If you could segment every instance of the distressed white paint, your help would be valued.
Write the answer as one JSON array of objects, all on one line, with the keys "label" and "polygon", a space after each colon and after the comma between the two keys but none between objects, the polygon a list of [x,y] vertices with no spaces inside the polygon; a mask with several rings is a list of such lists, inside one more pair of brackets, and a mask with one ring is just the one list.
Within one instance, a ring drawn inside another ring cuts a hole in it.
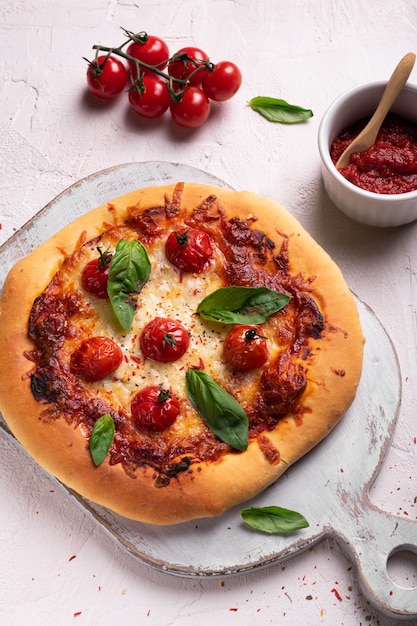
[{"label": "distressed white paint", "polygon": [[[316,141],[321,114],[335,96],[361,81],[386,78],[403,54],[415,49],[416,0],[355,0],[299,0],[295,2],[232,0],[185,0],[170,4],[156,0],[111,0],[15,1],[0,0],[0,217],[0,244],[68,186],[95,172],[128,162],[167,161],[197,167],[239,189],[246,188],[272,197],[287,206],[340,265],[352,290],[373,309],[395,346],[400,366],[402,401],[391,445],[369,494],[373,505],[391,515],[376,514],[347,482],[334,515],[332,532],[309,548],[266,568],[229,577],[189,578],[174,577],[144,565],[104,532],[97,522],[2,435],[0,439],[0,545],[2,556],[0,576],[0,620],[2,624],[138,624],[192,626],[217,623],[249,626],[309,624],[395,626],[400,618],[388,617],[378,608],[382,602],[403,612],[415,606],[417,566],[404,560],[395,575],[401,586],[415,585],[411,593],[395,587],[386,599],[384,567],[389,544],[383,544],[385,526],[391,535],[393,519],[400,523],[391,541],[398,542],[407,525],[417,520],[416,370],[417,338],[416,225],[380,231],[353,223],[337,211],[323,192]],[[218,107],[215,117],[193,134],[173,127],[166,121],[161,126],[142,123],[128,112],[125,100],[105,107],[84,96],[84,61],[94,43],[119,43],[121,26],[165,36],[173,49],[188,44],[204,47],[215,62],[226,57],[240,64],[245,84],[233,100]],[[277,96],[313,109],[315,116],[306,125],[291,127],[269,124],[246,107],[247,99],[258,94]],[[356,537],[367,537],[366,544],[381,546],[379,564],[374,550],[358,566],[376,596],[370,606],[362,593],[352,564],[361,544]],[[327,490],[315,490],[310,481],[311,459],[305,458],[305,480],[290,492],[297,509],[312,492],[320,502]],[[361,525],[339,525],[339,517],[354,507]],[[364,532],[365,521],[377,528],[374,542]],[[382,573],[380,581],[370,581],[369,563]],[[216,557],[228,548],[216,541],[211,550]],[[281,482],[284,490],[294,475],[290,473]],[[339,546],[350,546],[344,556]]]}]

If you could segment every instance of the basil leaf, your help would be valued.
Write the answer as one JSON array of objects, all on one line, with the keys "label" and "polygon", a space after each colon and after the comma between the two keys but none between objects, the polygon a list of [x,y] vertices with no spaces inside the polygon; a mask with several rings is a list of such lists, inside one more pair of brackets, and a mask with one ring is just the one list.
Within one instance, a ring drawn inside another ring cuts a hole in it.
[{"label": "basil leaf", "polygon": [[114,420],[109,413],[106,413],[97,420],[94,425],[90,438],[90,450],[93,461],[96,466],[100,465],[104,460],[112,444],[114,438],[115,428]]},{"label": "basil leaf", "polygon": [[253,110],[265,117],[268,121],[277,123],[290,124],[301,123],[314,116],[312,110],[303,108],[295,105],[290,104],[284,100],[270,97],[259,96],[251,99],[248,103]]},{"label": "basil leaf", "polygon": [[207,373],[200,370],[188,369],[186,376],[186,387],[188,396],[194,407],[201,415],[206,424],[217,437],[235,449],[242,451],[246,450],[248,446],[248,419],[246,413],[233,396],[215,382]]},{"label": "basil leaf", "polygon": [[253,528],[269,534],[289,534],[297,530],[308,527],[309,524],[305,517],[298,512],[275,506],[267,507],[252,507],[245,509],[240,512],[244,522]]},{"label": "basil leaf", "polygon": [[225,324],[261,324],[267,320],[271,315],[284,307],[290,301],[290,296],[282,293],[271,290],[266,287],[255,287],[231,286],[218,289],[207,296],[200,302],[196,312],[204,319]]},{"label": "basil leaf", "polygon": [[146,250],[139,240],[127,241],[121,238],[116,247],[115,253],[110,263],[107,290],[113,310],[119,322],[124,330],[129,331],[135,314],[137,303],[137,296],[143,287],[150,274],[151,267]]}]

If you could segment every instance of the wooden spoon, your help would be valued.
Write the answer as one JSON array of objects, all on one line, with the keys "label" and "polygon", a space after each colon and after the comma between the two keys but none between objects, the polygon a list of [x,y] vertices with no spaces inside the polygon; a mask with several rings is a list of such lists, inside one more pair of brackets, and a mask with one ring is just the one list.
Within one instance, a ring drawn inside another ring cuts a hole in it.
[{"label": "wooden spoon", "polygon": [[378,106],[369,122],[365,127],[343,152],[336,163],[337,170],[349,164],[350,157],[353,153],[362,152],[366,150],[374,144],[379,130],[388,112],[405,85],[412,70],[416,59],[416,55],[410,52],[403,57],[398,64],[392,74],[386,86]]}]

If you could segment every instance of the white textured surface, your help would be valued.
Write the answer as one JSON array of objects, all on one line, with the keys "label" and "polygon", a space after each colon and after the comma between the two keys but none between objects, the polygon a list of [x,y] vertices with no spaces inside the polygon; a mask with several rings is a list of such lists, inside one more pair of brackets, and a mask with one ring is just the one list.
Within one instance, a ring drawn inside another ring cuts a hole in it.
[{"label": "white textured surface", "polygon": [[[156,160],[179,162],[204,169],[233,185],[267,195],[285,204],[340,265],[352,290],[374,310],[392,338],[399,357],[403,389],[402,407],[393,443],[370,496],[377,506],[404,519],[417,520],[416,331],[417,283],[416,223],[397,229],[377,230],[354,223],[335,210],[322,189],[316,134],[321,115],[334,96],[361,81],[386,78],[406,51],[416,51],[417,3],[413,0],[386,1],[300,0],[285,3],[266,0],[183,0],[172,4],[150,0],[81,1],[21,0],[12,3],[0,0],[0,140],[0,243],[4,241],[55,196],[77,180],[96,171],[125,162]],[[0,547],[3,560],[0,575],[0,623],[8,625],[101,624],[200,626],[213,623],[245,625],[284,624],[374,625],[393,626],[399,621],[384,616],[368,604],[359,590],[352,564],[343,556],[337,543],[329,539],[271,569],[222,580],[182,579],[161,574],[142,565],[104,533],[75,503],[60,492],[40,470],[0,438]],[[214,61],[228,58],[240,64],[245,82],[235,98],[220,106],[208,124],[193,133],[164,124],[141,123],[129,112],[123,99],[109,106],[93,103],[84,93],[85,61],[94,43],[112,44],[121,41],[119,26],[164,36],[173,50],[187,44],[203,47]],[[248,109],[247,100],[255,95],[273,95],[314,110],[315,118],[300,126],[271,125]],[[417,568],[415,560],[403,558],[394,575],[403,586],[417,586]],[[417,82],[415,69],[410,80]]]}]

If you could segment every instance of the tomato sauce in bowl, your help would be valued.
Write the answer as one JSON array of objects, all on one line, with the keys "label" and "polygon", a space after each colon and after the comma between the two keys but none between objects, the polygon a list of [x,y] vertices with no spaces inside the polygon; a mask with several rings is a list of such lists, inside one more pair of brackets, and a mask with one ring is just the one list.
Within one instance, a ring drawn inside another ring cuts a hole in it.
[{"label": "tomato sauce in bowl", "polygon": [[[417,125],[393,113],[389,113],[385,119],[374,145],[364,152],[351,155],[350,163],[339,170],[342,175],[353,184],[368,191],[381,194],[399,194],[417,190]],[[365,118],[346,128],[332,141],[330,152],[332,160],[335,164],[341,154],[367,123],[369,118]]]}]

